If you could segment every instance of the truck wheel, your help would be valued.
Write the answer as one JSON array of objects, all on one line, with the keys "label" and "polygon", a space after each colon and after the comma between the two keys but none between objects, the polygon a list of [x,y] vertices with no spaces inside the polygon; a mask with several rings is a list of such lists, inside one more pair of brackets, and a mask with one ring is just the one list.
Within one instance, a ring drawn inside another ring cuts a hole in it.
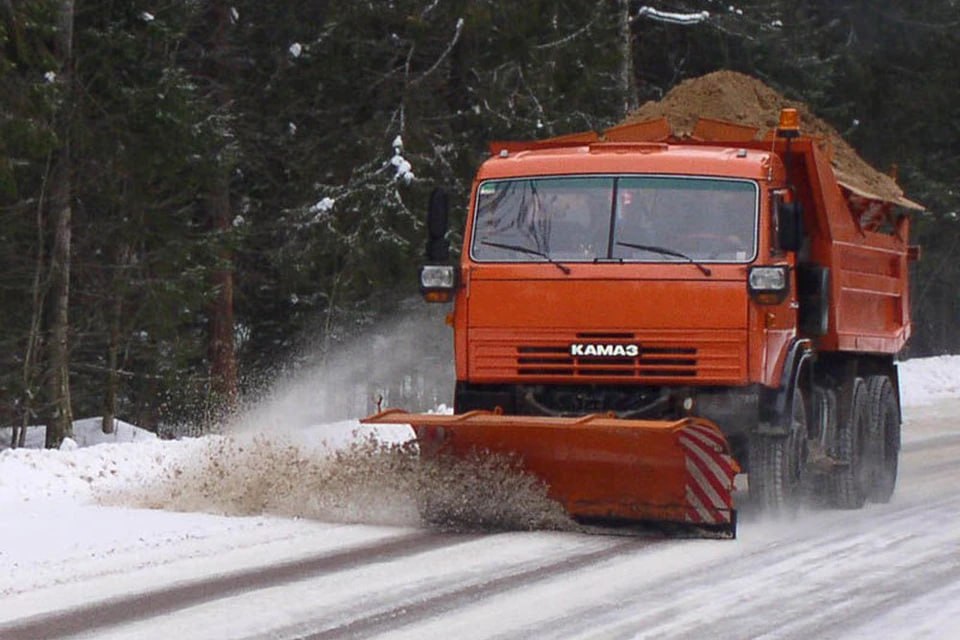
[{"label": "truck wheel", "polygon": [[870,410],[870,434],[875,440],[875,468],[873,474],[873,483],[868,496],[872,502],[887,503],[891,499],[896,485],[900,447],[901,429],[898,405],[892,383],[887,376],[871,376],[867,381],[867,393]]},{"label": "truck wheel", "polygon": [[798,387],[793,395],[789,431],[787,436],[755,434],[750,438],[748,455],[750,464],[749,487],[751,500],[765,513],[776,515],[790,515],[795,513],[801,499],[807,454],[807,420],[805,398],[802,390]]},{"label": "truck wheel", "polygon": [[871,471],[865,448],[868,433],[870,412],[868,397],[867,386],[862,379],[856,378],[850,404],[844,420],[838,426],[832,456],[841,462],[842,466],[835,470],[832,477],[831,501],[835,507],[843,509],[860,509],[864,504],[871,485]]},{"label": "truck wheel", "polygon": [[834,460],[831,456],[837,432],[837,398],[835,389],[817,386],[813,390],[812,413],[809,417],[808,430],[811,439],[808,460],[808,469],[817,503],[821,505],[832,504]]}]

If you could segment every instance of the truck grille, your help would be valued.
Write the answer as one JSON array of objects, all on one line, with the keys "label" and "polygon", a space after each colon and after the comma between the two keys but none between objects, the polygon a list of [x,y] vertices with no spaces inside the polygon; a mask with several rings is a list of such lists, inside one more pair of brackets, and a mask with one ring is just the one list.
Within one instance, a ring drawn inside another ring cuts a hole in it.
[{"label": "truck grille", "polygon": [[636,377],[641,376],[670,377],[695,377],[697,372],[697,349],[693,347],[641,347],[638,355],[634,357],[617,357],[571,356],[568,346],[517,346],[517,373],[521,375],[608,376]]},{"label": "truck grille", "polygon": [[[613,378],[641,382],[674,381],[727,382],[741,378],[746,374],[746,344],[742,332],[696,332],[700,335],[668,335],[664,332],[657,335],[644,334],[642,338],[630,333],[581,333],[558,336],[508,336],[499,331],[486,337],[474,336],[470,359],[474,378],[491,380],[512,377],[550,381],[562,381]],[[637,345],[637,356],[622,356],[571,355],[571,346],[575,343],[614,345]]]}]

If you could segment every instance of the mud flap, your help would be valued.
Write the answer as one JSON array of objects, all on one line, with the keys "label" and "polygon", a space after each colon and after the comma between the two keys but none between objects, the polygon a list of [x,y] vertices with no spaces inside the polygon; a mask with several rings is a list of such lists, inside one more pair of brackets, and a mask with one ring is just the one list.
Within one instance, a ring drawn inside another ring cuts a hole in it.
[{"label": "mud flap", "polygon": [[726,440],[716,425],[706,419],[691,417],[675,421],[632,420],[600,415],[569,418],[505,415],[481,410],[458,415],[412,414],[399,410],[388,410],[360,421],[367,424],[409,424],[414,428],[423,455],[450,454],[463,458],[484,452],[515,456],[521,468],[543,480],[552,499],[559,501],[574,518],[681,523],[720,529],[735,535],[736,517],[733,507],[734,476],[740,471]]}]

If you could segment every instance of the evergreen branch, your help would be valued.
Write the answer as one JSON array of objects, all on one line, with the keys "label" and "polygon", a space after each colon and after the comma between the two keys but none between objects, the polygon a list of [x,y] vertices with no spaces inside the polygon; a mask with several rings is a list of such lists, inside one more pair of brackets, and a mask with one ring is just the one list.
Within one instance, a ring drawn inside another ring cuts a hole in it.
[{"label": "evergreen branch", "polygon": [[600,9],[603,3],[602,0],[596,4],[592,17],[588,22],[582,27],[558,40],[534,46],[535,49],[548,49],[560,46],[575,39],[584,33],[589,30],[600,14]]},{"label": "evergreen branch", "polygon": [[430,68],[418,77],[409,82],[409,86],[414,86],[423,80],[436,70],[451,52],[458,42],[461,35],[464,23],[464,20],[461,16],[457,21],[454,35],[446,48]]}]

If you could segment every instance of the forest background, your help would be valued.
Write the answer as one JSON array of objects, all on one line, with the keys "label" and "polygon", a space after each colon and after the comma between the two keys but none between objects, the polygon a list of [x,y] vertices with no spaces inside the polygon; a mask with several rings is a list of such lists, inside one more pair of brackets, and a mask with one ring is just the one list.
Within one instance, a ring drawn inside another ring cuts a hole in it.
[{"label": "forest background", "polygon": [[[0,425],[46,424],[48,447],[68,436],[73,416],[103,415],[108,430],[115,416],[164,433],[184,424],[207,425],[281,374],[323,362],[360,334],[415,307],[415,273],[423,252],[423,212],[432,187],[445,185],[454,203],[454,245],[461,227],[471,177],[492,139],[531,139],[610,126],[646,100],[656,100],[683,79],[726,68],[753,75],[789,98],[805,101],[877,168],[895,168],[905,194],[929,208],[914,221],[914,241],[924,248],[913,278],[914,337],[905,356],[960,352],[960,242],[958,180],[960,176],[960,3],[954,0],[745,0],[739,3],[677,0],[648,6],[628,0],[376,0],[231,0],[0,0],[0,392]],[[428,345],[418,367],[437,365]],[[376,372],[352,370],[359,382]],[[370,344],[388,354],[391,344]]]}]

